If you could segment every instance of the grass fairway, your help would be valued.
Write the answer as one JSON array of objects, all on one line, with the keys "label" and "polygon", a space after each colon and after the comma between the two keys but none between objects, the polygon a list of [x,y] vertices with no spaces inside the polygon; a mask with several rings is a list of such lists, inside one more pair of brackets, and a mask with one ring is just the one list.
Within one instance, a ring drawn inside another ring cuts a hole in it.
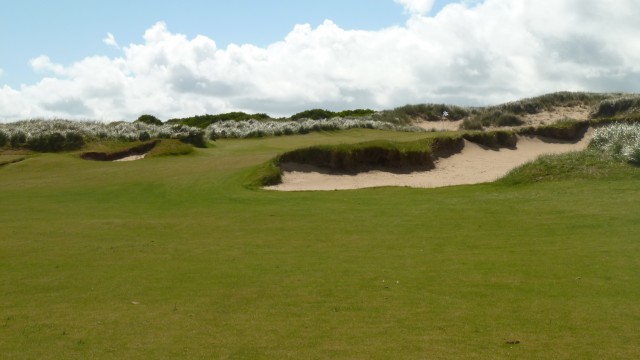
[{"label": "grass fairway", "polygon": [[383,188],[351,191],[283,193],[248,190],[241,185],[253,168],[282,151],[315,144],[354,142],[376,139],[413,140],[430,134],[356,130],[277,138],[218,141],[214,147],[179,157],[158,157],[127,163],[87,162],[72,154],[44,154],[0,167],[0,352],[2,359],[123,359],[127,358],[170,359],[326,359],[640,359],[640,240],[640,169],[628,166],[613,175],[586,180],[578,178],[519,185],[502,183],[434,189]]}]

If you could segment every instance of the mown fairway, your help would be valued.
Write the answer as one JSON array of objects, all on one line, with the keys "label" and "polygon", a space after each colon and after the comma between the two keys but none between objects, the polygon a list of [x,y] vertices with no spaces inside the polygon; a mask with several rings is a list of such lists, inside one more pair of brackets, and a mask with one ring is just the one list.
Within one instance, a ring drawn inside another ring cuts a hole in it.
[{"label": "mown fairway", "polygon": [[640,359],[640,170],[629,166],[621,173],[595,180],[571,180],[519,185],[483,185],[433,189],[380,188],[354,191],[285,193],[248,190],[241,185],[254,166],[285,150],[320,143],[355,142],[374,139],[414,140],[426,134],[357,130],[255,140],[219,141],[214,147],[181,157],[154,158],[128,163],[87,162],[72,154],[44,154],[0,167],[0,354],[3,359],[175,358],[196,359],[325,359]]}]

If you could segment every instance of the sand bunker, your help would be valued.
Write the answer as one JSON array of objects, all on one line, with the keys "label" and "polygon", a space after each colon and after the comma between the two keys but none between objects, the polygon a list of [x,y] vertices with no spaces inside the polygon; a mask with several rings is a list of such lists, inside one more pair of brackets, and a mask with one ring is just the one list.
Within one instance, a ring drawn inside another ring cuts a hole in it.
[{"label": "sand bunker", "polygon": [[440,159],[435,162],[435,168],[431,170],[408,173],[393,173],[382,171],[371,171],[350,175],[330,173],[308,165],[292,164],[283,164],[283,183],[265,189],[283,191],[305,191],[312,190],[321,191],[354,189],[385,186],[402,186],[424,188],[430,188],[468,184],[474,184],[494,181],[508,173],[512,169],[531,161],[544,154],[556,154],[582,150],[587,147],[592,132],[588,132],[580,142],[571,143],[537,137],[519,136],[516,149],[503,148],[499,150],[494,150],[465,140],[462,151],[449,157]]}]

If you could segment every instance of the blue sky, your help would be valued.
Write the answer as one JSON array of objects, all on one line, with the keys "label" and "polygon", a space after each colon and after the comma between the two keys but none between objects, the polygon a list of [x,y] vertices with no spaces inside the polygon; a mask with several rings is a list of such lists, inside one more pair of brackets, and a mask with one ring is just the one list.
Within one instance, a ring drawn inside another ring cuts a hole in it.
[{"label": "blue sky", "polygon": [[[344,29],[374,30],[405,23],[408,15],[401,5],[389,0],[334,0],[312,1],[288,0],[239,0],[229,1],[185,0],[181,1],[123,0],[100,1],[90,0],[61,0],[53,1],[31,0],[9,0],[0,5],[0,55],[0,68],[5,72],[0,78],[0,84],[7,84],[13,87],[37,81],[41,76],[30,67],[29,60],[44,54],[57,63],[66,65],[92,55],[118,56],[117,50],[104,44],[102,40],[109,31],[121,45],[140,42],[146,29],[159,21],[165,21],[172,31],[192,37],[201,34],[214,39],[219,47],[225,47],[231,43],[241,44],[248,43],[263,46],[282,39],[297,24],[308,23],[315,27],[328,18]],[[431,13],[437,13],[443,6],[455,0],[437,0]]]},{"label": "blue sky", "polygon": [[0,122],[34,118],[96,119],[106,121],[135,119],[142,114],[152,114],[162,119],[233,111],[264,112],[274,116],[285,116],[315,107],[336,110],[367,108],[378,110],[419,103],[444,103],[473,106],[495,104],[557,91],[640,92],[640,29],[637,25],[640,3],[636,0],[617,0],[613,3],[596,0],[346,0],[305,1],[295,0],[176,1],[8,0],[0,3]]}]

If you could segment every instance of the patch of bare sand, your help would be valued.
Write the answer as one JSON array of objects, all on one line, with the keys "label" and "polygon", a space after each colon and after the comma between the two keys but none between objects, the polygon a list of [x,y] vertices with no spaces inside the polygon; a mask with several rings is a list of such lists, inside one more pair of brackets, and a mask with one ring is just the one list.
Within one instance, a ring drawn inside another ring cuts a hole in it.
[{"label": "patch of bare sand", "polygon": [[581,105],[580,106],[564,107],[555,107],[550,110],[541,112],[537,114],[529,114],[522,116],[527,126],[533,126],[548,125],[564,119],[583,120],[587,120],[592,110],[589,106]]},{"label": "patch of bare sand", "polygon": [[[552,124],[564,119],[570,119],[583,121],[588,119],[592,109],[586,105],[570,106],[564,107],[560,106],[549,109],[536,114],[527,114],[521,116],[524,122],[523,126],[539,126]],[[426,121],[422,120],[414,122],[414,125],[423,129],[430,131],[458,131],[464,120],[465,119],[454,121],[447,120],[441,121]],[[491,127],[488,129],[503,129],[512,127]]]},{"label": "patch of bare sand", "polygon": [[417,122],[413,125],[429,131],[458,131],[463,121],[463,120],[452,121],[448,120],[442,121],[423,121]]},{"label": "patch of bare sand", "polygon": [[145,158],[146,154],[141,154],[143,155],[133,155],[125,157],[120,159],[114,160],[114,162],[126,162],[140,160],[144,158]]},{"label": "patch of bare sand", "polygon": [[591,136],[589,131],[581,141],[574,143],[564,142],[536,137],[519,137],[516,149],[507,149],[493,150],[465,140],[464,147],[460,153],[436,161],[434,170],[407,173],[395,173],[380,171],[370,171],[353,175],[339,174],[331,174],[307,165],[288,164],[284,166],[283,184],[268,187],[265,189],[283,191],[321,191],[354,189],[387,186],[401,186],[423,188],[430,188],[468,184],[474,184],[494,181],[508,173],[512,169],[531,161],[544,154],[556,154],[577,151],[585,149]]}]

